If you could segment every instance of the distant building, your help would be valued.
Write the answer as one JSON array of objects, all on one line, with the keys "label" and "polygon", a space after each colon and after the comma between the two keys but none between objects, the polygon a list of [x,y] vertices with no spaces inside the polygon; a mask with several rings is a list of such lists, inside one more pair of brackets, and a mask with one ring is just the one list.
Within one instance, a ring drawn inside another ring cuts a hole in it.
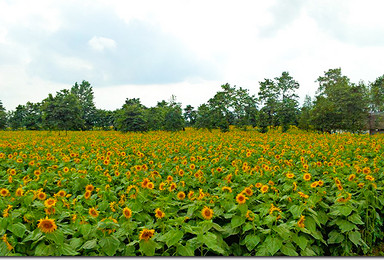
[{"label": "distant building", "polygon": [[376,134],[377,133],[384,133],[384,112],[379,112],[375,113],[370,113],[368,119],[368,124],[367,128],[369,129],[369,133],[372,135]]}]

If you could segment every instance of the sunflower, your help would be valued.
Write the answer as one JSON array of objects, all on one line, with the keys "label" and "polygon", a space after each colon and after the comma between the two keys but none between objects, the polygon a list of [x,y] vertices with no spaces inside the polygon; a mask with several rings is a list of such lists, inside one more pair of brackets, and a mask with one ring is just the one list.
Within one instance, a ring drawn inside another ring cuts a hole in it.
[{"label": "sunflower", "polygon": [[179,200],[184,200],[186,196],[186,195],[183,191],[179,191],[181,192],[178,192],[177,197]]},{"label": "sunflower", "polygon": [[164,218],[165,217],[165,213],[158,208],[155,210],[155,217],[159,219]]},{"label": "sunflower", "polygon": [[189,168],[192,170],[194,170],[196,168],[195,164],[190,164]]},{"label": "sunflower", "polygon": [[304,224],[305,218],[302,214],[298,222],[297,221],[297,225],[301,228],[304,228],[306,226]]},{"label": "sunflower", "polygon": [[193,195],[194,195],[194,191],[189,191],[188,196],[187,194],[188,198],[188,199],[193,200],[194,200]]},{"label": "sunflower", "polygon": [[355,174],[351,174],[350,176],[349,174],[348,181],[353,181],[356,177],[356,175]]},{"label": "sunflower", "polygon": [[155,231],[154,229],[149,230],[149,229],[144,228],[141,232],[140,230],[139,238],[140,240],[144,240],[147,241],[154,235]]},{"label": "sunflower", "polygon": [[318,183],[319,186],[323,186],[324,184],[325,183],[321,180],[319,180]]},{"label": "sunflower", "polygon": [[307,173],[306,172],[303,176],[303,178],[306,182],[307,181],[311,180],[311,174]]},{"label": "sunflower", "polygon": [[255,187],[258,188],[262,187],[262,183],[257,183],[256,182]]},{"label": "sunflower", "polygon": [[126,206],[123,210],[123,213],[124,217],[128,219],[132,217],[132,210],[127,207]]},{"label": "sunflower", "polygon": [[69,172],[69,168],[68,167],[64,167],[63,170],[64,173],[68,173]]},{"label": "sunflower", "polygon": [[24,192],[22,188],[21,187],[17,189],[15,193],[15,195],[19,197],[23,196]]},{"label": "sunflower", "polygon": [[45,200],[47,196],[46,195],[45,193],[40,191],[37,195],[37,198],[40,200]]},{"label": "sunflower", "polygon": [[3,187],[0,191],[0,195],[4,197],[9,195],[9,193],[8,189],[4,188]]},{"label": "sunflower", "polygon": [[213,210],[206,206],[202,209],[201,213],[204,219],[208,220],[212,219],[213,215]]},{"label": "sunflower", "polygon": [[250,221],[253,221],[254,219],[254,213],[252,211],[248,210],[246,214],[246,218]]},{"label": "sunflower", "polygon": [[376,179],[370,175],[367,175],[365,178],[366,180],[373,181]]},{"label": "sunflower", "polygon": [[146,188],[148,183],[151,181],[147,178],[144,178],[141,184],[141,187]]},{"label": "sunflower", "polygon": [[231,193],[232,191],[233,190],[229,187],[226,186],[222,187],[222,191],[227,191]]},{"label": "sunflower", "polygon": [[99,212],[93,207],[88,210],[90,211],[88,211],[90,216],[93,217],[97,217],[99,214]]},{"label": "sunflower", "polygon": [[173,177],[169,175],[167,177],[167,181],[170,182],[174,181],[173,180]]},{"label": "sunflower", "polygon": [[251,188],[248,187],[244,189],[243,192],[248,196],[252,196],[253,194],[253,192]]},{"label": "sunflower", "polygon": [[50,215],[55,214],[55,208],[53,207],[49,208],[45,208],[45,210],[44,208],[46,215]]},{"label": "sunflower", "polygon": [[85,190],[91,192],[94,190],[94,186],[91,184],[87,185],[86,184]]},{"label": "sunflower", "polygon": [[338,191],[339,189],[340,191],[344,189],[343,188],[341,184],[337,184]]},{"label": "sunflower", "polygon": [[312,188],[316,188],[318,186],[318,182],[316,181],[312,183],[311,183],[310,187]]},{"label": "sunflower", "polygon": [[47,209],[48,208],[54,207],[57,201],[55,199],[51,198],[48,199],[44,201],[44,205]]},{"label": "sunflower", "polygon": [[159,186],[159,190],[161,191],[165,190],[165,187],[163,187],[167,184],[163,182],[161,182]]},{"label": "sunflower", "polygon": [[169,188],[167,189],[171,192],[177,188],[177,187],[176,183],[172,182]]},{"label": "sunflower", "polygon": [[57,228],[57,224],[56,226],[55,221],[54,219],[50,219],[47,217],[44,219],[40,219],[38,224],[38,228],[40,228],[42,232],[46,233],[50,233],[56,230]]},{"label": "sunflower", "polygon": [[247,198],[244,194],[240,193],[236,196],[236,201],[240,204],[244,204],[248,198],[248,196]]},{"label": "sunflower", "polygon": [[364,174],[370,174],[371,172],[370,168],[368,167],[364,167],[362,171],[363,171]]},{"label": "sunflower", "polygon": [[55,195],[61,197],[65,197],[67,195],[66,191],[62,190],[61,190]]},{"label": "sunflower", "polygon": [[92,193],[90,191],[86,191],[84,194],[84,197],[85,199],[89,199],[91,197]]},{"label": "sunflower", "polygon": [[270,186],[265,185],[262,185],[260,189],[260,190],[262,193],[266,193],[268,191],[269,187]]},{"label": "sunflower", "polygon": [[153,189],[154,187],[154,183],[152,182],[148,182],[147,187],[149,189]]},{"label": "sunflower", "polygon": [[286,177],[290,179],[296,176],[292,173],[288,173],[287,172]]},{"label": "sunflower", "polygon": [[41,175],[41,171],[39,170],[35,170],[34,173],[35,177],[36,175],[37,177]]}]

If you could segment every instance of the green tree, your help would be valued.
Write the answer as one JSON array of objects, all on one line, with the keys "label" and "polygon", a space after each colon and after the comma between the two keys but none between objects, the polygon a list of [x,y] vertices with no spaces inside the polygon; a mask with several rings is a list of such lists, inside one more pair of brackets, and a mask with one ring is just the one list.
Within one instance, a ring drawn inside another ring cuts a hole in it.
[{"label": "green tree", "polygon": [[23,122],[23,126],[28,130],[40,130],[42,127],[42,120],[41,103],[37,103],[27,102],[25,106],[24,105],[25,112]]},{"label": "green tree", "polygon": [[0,130],[2,130],[6,128],[7,122],[7,115],[5,107],[4,107],[2,102],[1,101],[0,99]]},{"label": "green tree", "polygon": [[114,124],[114,112],[112,111],[101,109],[96,109],[95,113],[94,114],[94,127],[100,128],[104,130],[110,130],[111,126],[112,128]]},{"label": "green tree", "polygon": [[190,105],[187,105],[184,109],[184,113],[183,115],[187,126],[194,126],[196,122],[197,112],[195,109],[194,111],[194,107]]},{"label": "green tree", "polygon": [[283,133],[284,132],[289,129],[289,125],[297,125],[298,113],[298,97],[295,92],[299,87],[299,83],[290,76],[288,72],[283,72],[281,76],[273,79],[275,80],[266,79],[262,82],[259,82],[260,86],[258,94],[260,103],[263,105],[262,111],[259,117],[259,125],[264,132],[267,128],[267,126],[282,126]]},{"label": "green tree", "polygon": [[83,80],[80,85],[76,82],[75,83],[72,87],[70,91],[71,91],[71,93],[75,95],[79,101],[79,102],[81,109],[81,117],[84,122],[84,124],[83,128],[87,130],[90,130],[95,124],[96,108],[94,102],[94,95],[93,90],[91,84],[87,81]]},{"label": "green tree", "polygon": [[257,109],[256,98],[248,93],[248,90],[241,88],[231,87],[228,83],[221,86],[221,91],[218,91],[212,98],[208,100],[207,104],[198,108],[196,119],[196,126],[199,128],[209,128],[207,129],[220,128],[223,132],[228,131],[231,124],[245,129],[245,126],[254,123],[256,117]]},{"label": "green tree", "polygon": [[147,131],[148,129],[146,118],[145,116],[146,112],[146,107],[142,105],[139,98],[127,99],[121,109],[116,112],[115,123],[116,129],[123,132],[134,131]]},{"label": "green tree", "polygon": [[311,97],[308,95],[306,95],[304,101],[303,105],[300,110],[298,122],[298,127],[302,129],[307,131],[311,129],[311,112],[313,108],[313,105]]},{"label": "green tree", "polygon": [[315,99],[311,119],[312,123],[317,130],[332,132],[339,130],[357,132],[363,130],[366,124],[368,116],[368,109],[367,88],[363,83],[355,84],[351,83],[349,78],[341,74],[341,68],[327,70],[326,75],[318,77],[319,87]]},{"label": "green tree", "polygon": [[169,106],[165,115],[164,122],[164,129],[168,131],[178,131],[184,129],[184,119],[182,113],[181,104],[177,102],[176,103],[176,98],[173,94],[170,99]]},{"label": "green tree", "polygon": [[384,112],[384,75],[378,77],[375,81],[369,84],[369,86],[370,108],[371,112]]},{"label": "green tree", "polygon": [[24,125],[23,124],[26,114],[26,110],[24,105],[18,105],[15,109],[14,111],[10,111],[8,115],[9,120],[8,121],[8,122],[10,126],[13,130],[17,130],[23,128]]},{"label": "green tree", "polygon": [[154,131],[159,130],[163,130],[164,128],[165,121],[165,117],[169,109],[168,107],[168,103],[164,100],[160,101],[162,102],[157,102],[157,105],[146,110],[146,115],[145,115],[148,127],[148,130],[152,130]]},{"label": "green tree", "polygon": [[77,97],[67,89],[65,89],[56,93],[56,97],[50,94],[47,98],[43,100],[42,109],[42,115],[43,123],[48,129],[53,130],[65,130],[67,134],[67,130],[79,130],[84,128],[84,122],[81,116],[82,114],[80,103]]}]

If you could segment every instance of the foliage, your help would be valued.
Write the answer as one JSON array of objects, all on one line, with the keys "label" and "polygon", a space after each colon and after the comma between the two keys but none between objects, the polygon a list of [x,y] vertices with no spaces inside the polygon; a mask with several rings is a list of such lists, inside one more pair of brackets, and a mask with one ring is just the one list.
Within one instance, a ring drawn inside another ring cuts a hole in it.
[{"label": "foliage", "polygon": [[0,99],[0,130],[5,129],[5,128],[7,124],[7,114],[5,109]]},{"label": "foliage", "polygon": [[49,94],[48,98],[43,100],[42,109],[42,113],[43,123],[48,129],[59,130],[78,130],[83,128],[84,122],[81,117],[81,107],[79,101],[73,93],[68,90],[64,89],[56,93],[56,96]]},{"label": "foliage", "polygon": [[326,75],[318,77],[319,86],[317,94],[315,98],[311,119],[315,129],[329,132],[339,130],[357,132],[365,128],[368,116],[368,102],[366,86],[362,83],[356,84],[351,83],[348,77],[342,75],[340,67],[336,69],[331,69],[324,74]]},{"label": "foliage", "polygon": [[140,99],[135,98],[131,99],[127,98],[123,106],[116,114],[115,123],[117,130],[124,132],[137,131],[147,131],[147,124],[145,116],[145,106],[141,105]]},{"label": "foliage", "polygon": [[268,126],[282,126],[283,133],[287,131],[290,125],[297,125],[298,109],[298,96],[294,93],[299,87],[299,83],[290,76],[288,72],[283,72],[281,76],[277,77],[273,80],[269,79],[265,79],[263,82],[259,82],[260,86],[259,93],[258,92],[260,102],[263,106],[260,112],[258,124],[262,132],[266,131]]},{"label": "foliage", "polygon": [[72,94],[74,94],[77,98],[80,104],[81,110],[81,117],[84,122],[84,124],[83,128],[87,130],[90,130],[95,124],[97,119],[95,118],[96,108],[94,102],[94,95],[91,84],[87,81],[83,80],[80,85],[76,82],[75,83],[70,90]]}]

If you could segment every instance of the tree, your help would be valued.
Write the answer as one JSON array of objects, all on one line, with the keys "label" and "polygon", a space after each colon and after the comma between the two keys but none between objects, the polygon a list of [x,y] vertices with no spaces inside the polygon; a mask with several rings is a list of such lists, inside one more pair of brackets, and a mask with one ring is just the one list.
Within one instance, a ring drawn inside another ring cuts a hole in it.
[{"label": "tree", "polygon": [[302,129],[307,131],[311,129],[311,112],[313,108],[313,104],[310,96],[306,95],[303,105],[301,108],[298,121],[298,127]]},{"label": "tree", "polygon": [[367,90],[364,84],[361,82],[357,85],[350,82],[350,79],[342,74],[340,68],[328,70],[325,75],[318,78],[319,86],[315,99],[311,117],[314,127],[318,130],[330,132],[339,130],[357,132],[362,130],[366,124],[368,116],[368,107]]},{"label": "tree", "polygon": [[289,127],[289,125],[297,125],[298,107],[298,97],[295,92],[299,87],[299,83],[290,76],[288,72],[283,72],[280,77],[275,77],[274,80],[266,79],[262,82],[259,82],[260,88],[258,93],[260,102],[263,106],[262,110],[259,116],[259,125],[264,133],[267,129],[267,126],[277,126],[281,125],[284,133]]},{"label": "tree", "polygon": [[82,114],[81,107],[78,98],[72,93],[68,90],[64,89],[56,93],[56,97],[50,94],[47,98],[43,100],[42,109],[42,114],[43,122],[46,127],[51,130],[65,130],[67,134],[67,130],[79,130],[84,128],[84,122],[81,116]]},{"label": "tree", "polygon": [[7,114],[5,109],[0,99],[0,130],[2,130],[6,128],[7,122]]},{"label": "tree", "polygon": [[165,117],[168,111],[168,103],[164,100],[160,101],[162,102],[157,102],[157,105],[146,110],[146,115],[145,115],[148,127],[148,130],[152,130],[154,131],[159,130],[163,130],[164,128]]},{"label": "tree", "polygon": [[245,126],[254,123],[257,111],[256,102],[256,97],[249,95],[248,90],[241,88],[231,87],[228,83],[221,86],[221,91],[219,91],[203,106],[199,106],[196,117],[196,126],[199,128],[209,128],[207,129],[219,128],[224,132],[229,130],[229,125],[234,125],[245,129]]},{"label": "tree", "polygon": [[194,126],[196,122],[197,112],[198,111],[194,110],[194,107],[190,105],[187,105],[184,109],[184,118],[187,126]]},{"label": "tree", "polygon": [[110,130],[111,126],[112,128],[114,124],[114,112],[112,111],[100,109],[96,109],[95,113],[94,114],[94,127],[96,127],[100,128],[104,130]]},{"label": "tree", "polygon": [[17,130],[23,128],[24,124],[23,123],[26,115],[26,111],[25,106],[21,105],[18,105],[15,109],[14,111],[10,111],[8,117],[9,118],[8,122],[10,126],[13,130]]},{"label": "tree", "polygon": [[79,101],[79,102],[81,109],[81,117],[84,122],[84,127],[82,128],[89,130],[95,125],[95,118],[96,108],[94,102],[94,95],[91,84],[87,81],[83,80],[80,85],[76,82],[75,83],[72,87],[70,91],[71,91],[71,93],[75,95]]},{"label": "tree", "polygon": [[372,83],[370,83],[369,93],[370,103],[370,108],[371,112],[384,112],[384,75],[383,75],[379,77]]},{"label": "tree", "polygon": [[25,106],[24,105],[25,112],[23,122],[23,126],[28,130],[38,130],[42,128],[42,120],[41,103],[37,103],[27,102]]},{"label": "tree", "polygon": [[133,131],[147,131],[148,129],[145,114],[146,107],[142,105],[139,98],[127,99],[121,109],[116,112],[115,123],[117,130],[124,132]]},{"label": "tree", "polygon": [[165,115],[164,122],[164,129],[168,131],[178,131],[183,129],[184,127],[184,119],[182,113],[181,104],[177,102],[176,103],[176,98],[173,94],[170,99],[169,106]]}]

